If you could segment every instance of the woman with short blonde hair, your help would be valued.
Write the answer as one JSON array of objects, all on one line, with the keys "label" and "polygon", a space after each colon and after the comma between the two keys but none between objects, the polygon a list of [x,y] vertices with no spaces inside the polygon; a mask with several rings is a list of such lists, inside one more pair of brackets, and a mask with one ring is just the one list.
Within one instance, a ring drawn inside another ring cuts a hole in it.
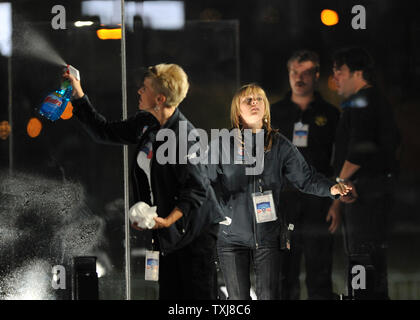
[{"label": "woman with short blonde hair", "polygon": [[[175,150],[179,150],[179,143],[188,143],[188,150],[193,141],[180,141],[180,123],[186,124],[187,135],[195,129],[178,108],[186,96],[189,88],[188,77],[182,68],[175,64],[159,64],[146,69],[142,85],[138,90],[139,97],[138,106],[139,112],[124,121],[109,121],[95,110],[81,88],[79,81],[69,74],[63,75],[70,80],[74,90],[74,115],[83,123],[84,127],[97,141],[121,144],[133,144],[137,146],[135,152],[131,177],[134,205],[142,205],[146,203],[157,208],[152,235],[153,240],[147,245],[147,249],[160,252],[159,259],[159,299],[168,300],[200,299],[205,300],[216,299],[217,295],[215,258],[216,238],[219,220],[223,219],[217,210],[208,209],[207,205],[211,206],[209,195],[212,189],[201,164],[159,163],[158,148],[164,143],[156,138],[160,129],[171,130],[176,136]],[[136,229],[142,230],[135,222],[131,225]]]},{"label": "woman with short blonde hair", "polygon": [[147,69],[145,76],[152,79],[151,85],[155,91],[165,95],[166,99],[166,105],[169,106],[177,107],[182,101],[186,97],[189,87],[188,77],[184,70],[179,66],[175,64],[157,64],[159,65],[152,66]]}]

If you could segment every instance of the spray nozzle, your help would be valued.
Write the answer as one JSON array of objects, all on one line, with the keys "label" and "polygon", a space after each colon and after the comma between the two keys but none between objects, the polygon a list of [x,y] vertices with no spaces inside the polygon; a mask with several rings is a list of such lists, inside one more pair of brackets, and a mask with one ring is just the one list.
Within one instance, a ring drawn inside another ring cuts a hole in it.
[{"label": "spray nozzle", "polygon": [[67,72],[73,76],[78,80],[80,81],[80,75],[79,70],[78,70],[72,66],[71,65],[67,65]]}]

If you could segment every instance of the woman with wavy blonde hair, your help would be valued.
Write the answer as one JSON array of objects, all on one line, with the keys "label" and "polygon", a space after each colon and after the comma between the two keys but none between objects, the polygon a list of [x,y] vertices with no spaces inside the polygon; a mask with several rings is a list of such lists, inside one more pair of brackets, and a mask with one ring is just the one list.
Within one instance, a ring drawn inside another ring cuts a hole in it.
[{"label": "woman with wavy blonde hair", "polygon": [[[230,159],[235,159],[235,163],[219,164],[215,175],[210,177],[225,215],[225,220],[220,223],[217,246],[218,256],[228,293],[229,299],[250,299],[250,265],[254,268],[257,299],[278,299],[280,291],[281,261],[282,250],[287,249],[288,243],[284,229],[285,223],[278,212],[280,193],[287,179],[300,191],[324,197],[333,197],[346,194],[351,189],[343,184],[336,184],[314,170],[305,160],[294,145],[276,130],[271,128],[270,119],[270,105],[264,90],[256,84],[249,84],[240,88],[233,97],[231,105],[231,122],[233,127],[238,129],[235,138],[229,141],[230,146],[223,148],[230,153]],[[263,150],[264,156],[259,158],[262,162],[263,172],[247,174],[249,164],[236,162],[248,152],[256,153],[258,149]],[[256,146],[246,147],[246,129],[251,130],[253,144],[264,140],[264,148]],[[240,148],[236,147],[232,141],[238,139],[245,142]]]},{"label": "woman with wavy blonde hair", "polygon": [[261,87],[256,84],[248,84],[243,86],[237,91],[232,100],[230,116],[231,120],[231,124],[233,128],[243,129],[243,125],[241,119],[241,107],[242,99],[247,99],[246,103],[250,104],[254,103],[250,96],[256,96],[255,100],[257,104],[263,102],[265,107],[263,111],[262,127],[267,133],[267,140],[265,143],[264,150],[270,150],[272,143],[272,134],[278,130],[272,129],[271,124],[270,105],[265,92]]}]

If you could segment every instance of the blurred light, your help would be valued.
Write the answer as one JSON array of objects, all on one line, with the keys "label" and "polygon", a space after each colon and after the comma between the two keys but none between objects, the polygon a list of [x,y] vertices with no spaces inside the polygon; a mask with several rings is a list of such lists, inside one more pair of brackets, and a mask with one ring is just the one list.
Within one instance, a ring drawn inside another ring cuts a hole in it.
[{"label": "blurred light", "polygon": [[[154,29],[164,29],[168,30],[173,29],[182,29],[185,23],[185,16],[184,1],[145,1],[141,2],[129,1],[125,1],[125,17],[126,25],[133,30],[135,16],[141,16],[144,26]],[[101,24],[108,25],[116,25],[121,23],[121,11],[120,0],[104,1],[95,0],[93,1],[81,1],[81,14],[87,16],[99,16]]]},{"label": "blurred light", "polygon": [[11,3],[0,3],[0,28],[1,32],[0,33],[0,54],[10,57],[12,52],[12,10]]},{"label": "blurred light", "polygon": [[70,101],[67,104],[67,105],[64,111],[61,116],[61,119],[66,120],[70,119],[71,117],[72,119],[73,113],[73,107]]},{"label": "blurred light", "polygon": [[337,86],[335,81],[333,75],[330,75],[328,79],[328,88],[333,91],[337,91]]},{"label": "blurred light", "polygon": [[140,14],[143,20],[144,26],[149,27],[153,29],[180,29],[184,27],[185,22],[185,18],[184,5],[183,1],[143,1],[143,12]]},{"label": "blurred light", "polygon": [[220,292],[221,290],[222,292],[225,296],[225,297],[229,297],[228,296],[227,288],[225,286],[221,286],[220,288]]},{"label": "blurred light", "polygon": [[[252,300],[257,300],[257,297],[254,289],[251,286],[250,291],[250,296]],[[226,297],[228,297],[228,294],[226,286],[222,286],[221,285],[220,290],[225,296]]]},{"label": "blurred light", "polygon": [[114,25],[121,22],[121,13],[120,0],[116,1],[98,1],[81,1],[81,11],[82,15],[89,16],[99,16],[101,23],[107,25]]},{"label": "blurred light", "polygon": [[331,26],[336,25],[339,21],[339,17],[337,13],[333,10],[328,9],[324,9],[321,13],[321,20],[323,24],[327,26]]},{"label": "blurred light", "polygon": [[98,278],[99,278],[103,277],[106,273],[106,269],[105,268],[101,263],[97,262],[96,265],[96,272],[98,276]]},{"label": "blurred light", "polygon": [[0,124],[0,139],[5,140],[7,139],[10,133],[11,129],[10,125],[8,121],[1,121]]},{"label": "blurred light", "polygon": [[49,264],[45,261],[37,259],[25,263],[23,267],[13,270],[13,272],[5,278],[5,283],[2,278],[1,288],[2,299],[7,300],[54,300],[55,298],[54,294],[51,289],[51,278],[49,272],[48,274]]},{"label": "blurred light", "polygon": [[77,21],[73,24],[77,27],[79,27],[90,26],[94,24],[94,22],[92,21]]},{"label": "blurred light", "polygon": [[38,137],[42,129],[42,124],[39,119],[35,118],[31,118],[28,123],[27,126],[27,131],[28,135],[32,138],[34,138]]},{"label": "blurred light", "polygon": [[250,289],[250,295],[252,300],[257,300],[257,297],[254,289],[253,288],[252,286]]},{"label": "blurred light", "polygon": [[97,31],[97,35],[99,39],[104,40],[112,40],[121,39],[122,37],[122,33],[121,28],[116,28],[114,29],[98,29]]}]

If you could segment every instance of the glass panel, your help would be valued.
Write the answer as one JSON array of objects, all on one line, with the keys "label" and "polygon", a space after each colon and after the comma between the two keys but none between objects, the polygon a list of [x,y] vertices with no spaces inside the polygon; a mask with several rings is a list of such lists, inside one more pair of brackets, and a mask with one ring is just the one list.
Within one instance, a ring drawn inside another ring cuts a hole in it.
[{"label": "glass panel", "polygon": [[[72,282],[76,275],[73,269],[73,259],[77,257],[96,256],[96,269],[99,279],[99,299],[125,299],[124,218],[123,157],[122,147],[94,143],[71,113],[54,122],[40,116],[38,110],[48,94],[60,88],[63,65],[68,63],[80,70],[84,90],[98,110],[113,119],[120,119],[122,113],[120,40],[100,40],[96,33],[96,27],[77,27],[67,19],[65,30],[53,29],[52,20],[51,6],[39,4],[36,9],[26,2],[13,2],[13,53],[11,59],[11,70],[7,70],[7,57],[2,56],[0,62],[2,86],[1,105],[7,106],[7,76],[12,76],[12,115],[13,141],[1,140],[1,160],[2,168],[0,213],[1,225],[0,240],[0,299],[71,299],[76,289]],[[13,143],[13,173],[9,175],[8,168],[8,143]],[[55,288],[52,284],[53,271],[56,271],[56,286],[61,283],[61,287]],[[2,109],[1,120],[8,119],[8,112]],[[57,268],[53,270],[53,266],[63,266],[64,269]],[[95,284],[87,280],[88,285]]]}]

